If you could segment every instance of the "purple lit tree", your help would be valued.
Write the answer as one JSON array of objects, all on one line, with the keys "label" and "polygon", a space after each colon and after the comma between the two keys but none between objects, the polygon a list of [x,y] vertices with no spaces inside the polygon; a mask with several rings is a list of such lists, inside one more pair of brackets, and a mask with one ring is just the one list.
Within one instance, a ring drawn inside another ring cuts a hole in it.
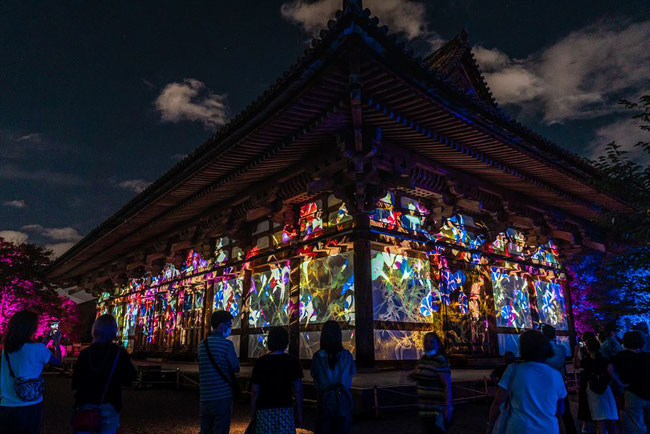
[{"label": "purple lit tree", "polygon": [[26,243],[18,244],[7,242],[0,238],[0,334],[4,333],[9,320],[15,312],[26,309],[31,310],[39,314],[39,325],[37,336],[44,334],[49,327],[51,321],[56,320],[60,321],[63,336],[73,339],[77,338],[79,318],[76,304],[70,300],[57,294],[55,287],[44,278],[42,272],[51,263],[51,252],[40,246]]}]

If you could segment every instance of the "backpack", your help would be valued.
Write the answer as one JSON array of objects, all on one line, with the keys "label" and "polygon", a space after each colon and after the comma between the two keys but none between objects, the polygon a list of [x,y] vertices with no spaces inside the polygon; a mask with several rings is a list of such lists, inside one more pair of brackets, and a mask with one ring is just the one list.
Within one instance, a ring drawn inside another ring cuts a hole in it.
[{"label": "backpack", "polygon": [[593,392],[597,394],[601,394],[605,393],[608,387],[611,380],[610,374],[600,365],[597,370],[593,372],[588,381],[588,386]]},{"label": "backpack", "polygon": [[[339,417],[348,415],[351,412],[353,405],[351,397],[349,393],[341,383],[340,374],[339,372],[339,378],[334,382],[327,386],[325,390],[321,393],[320,398],[321,407],[325,415],[332,417]],[[331,372],[326,358],[319,357],[322,367],[329,377]]]}]

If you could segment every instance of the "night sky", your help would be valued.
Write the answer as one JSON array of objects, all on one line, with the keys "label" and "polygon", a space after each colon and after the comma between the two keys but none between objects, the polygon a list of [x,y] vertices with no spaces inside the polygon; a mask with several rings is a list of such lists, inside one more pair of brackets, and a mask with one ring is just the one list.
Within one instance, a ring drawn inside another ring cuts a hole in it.
[{"label": "night sky", "polygon": [[[314,31],[322,26],[341,1],[150,1],[21,1],[0,1],[0,237],[45,244],[59,254],[93,229],[205,140],[265,90],[301,55]],[[636,142],[639,131],[616,103],[622,97],[633,99],[650,90],[650,1],[447,1],[365,0],[364,4],[394,31],[402,34],[419,54],[426,54],[466,26],[489,85],[504,110],[537,132],[583,156],[592,158],[603,144],[615,139],[627,147]]]}]

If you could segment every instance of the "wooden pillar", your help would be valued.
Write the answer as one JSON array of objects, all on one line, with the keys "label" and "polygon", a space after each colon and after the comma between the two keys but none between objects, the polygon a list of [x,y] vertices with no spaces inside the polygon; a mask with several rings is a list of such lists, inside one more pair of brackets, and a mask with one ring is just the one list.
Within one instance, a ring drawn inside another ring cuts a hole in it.
[{"label": "wooden pillar", "polygon": [[577,343],[577,338],[576,334],[575,321],[573,313],[572,304],[572,300],[570,288],[571,276],[568,272],[565,271],[567,278],[566,282],[561,286],[564,292],[565,298],[565,310],[566,312],[569,331],[569,340],[572,356]]},{"label": "wooden pillar", "polygon": [[204,300],[203,330],[202,337],[208,337],[211,332],[211,316],[213,312],[214,292],[214,281],[208,281],[205,283]]},{"label": "wooden pillar", "polygon": [[290,259],[290,279],[289,302],[288,315],[289,313],[289,342],[288,353],[298,358],[299,358],[300,326],[300,312],[299,308],[300,300],[300,266],[302,261],[300,257]]},{"label": "wooden pillar", "polygon": [[355,217],[354,264],[355,311],[356,363],[359,368],[374,368],[375,357],[374,344],[374,334],[372,288],[371,256],[370,229],[369,215],[363,212],[358,212]]},{"label": "wooden pillar", "polygon": [[252,273],[250,269],[246,269],[243,271],[242,292],[242,300],[241,323],[240,353],[240,361],[248,361],[248,350],[249,344],[248,340],[249,332],[249,293],[251,286],[251,279]]}]

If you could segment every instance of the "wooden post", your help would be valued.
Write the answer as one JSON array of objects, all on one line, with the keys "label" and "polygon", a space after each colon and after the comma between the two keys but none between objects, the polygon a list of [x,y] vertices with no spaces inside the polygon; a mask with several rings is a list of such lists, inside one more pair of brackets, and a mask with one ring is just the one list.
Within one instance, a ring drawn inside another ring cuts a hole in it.
[{"label": "wooden post", "polygon": [[354,278],[355,297],[356,353],[357,366],[361,368],[374,368],[375,355],[374,346],[374,334],[372,288],[370,229],[369,215],[363,212],[358,212],[355,217],[354,264],[355,273]]},{"label": "wooden post", "polygon": [[251,279],[252,273],[250,269],[246,269],[243,271],[242,292],[242,300],[241,323],[240,352],[240,361],[248,361],[248,351],[249,321],[249,301],[248,299],[251,286]]},{"label": "wooden post", "polygon": [[289,302],[289,307],[288,311],[289,315],[289,342],[288,353],[298,358],[299,358],[300,326],[300,312],[299,308],[300,298],[300,273],[301,257],[295,257],[290,260],[290,279]]}]

